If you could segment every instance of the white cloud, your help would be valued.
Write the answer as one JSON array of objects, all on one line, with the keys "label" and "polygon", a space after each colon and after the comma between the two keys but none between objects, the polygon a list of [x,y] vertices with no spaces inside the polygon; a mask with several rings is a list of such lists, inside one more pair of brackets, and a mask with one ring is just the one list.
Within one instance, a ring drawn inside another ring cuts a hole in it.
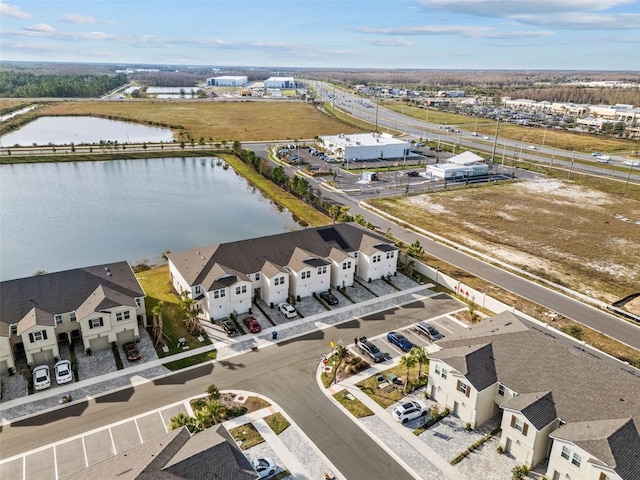
[{"label": "white cloud", "polygon": [[67,23],[78,24],[93,24],[99,22],[95,18],[79,14],[66,14],[61,17],[60,20]]},{"label": "white cloud", "polygon": [[32,18],[32,15],[26,12],[21,11],[19,7],[14,5],[10,5],[0,1],[0,15],[8,17],[24,19]]},{"label": "white cloud", "polygon": [[455,14],[472,15],[483,17],[512,19],[525,24],[550,26],[566,29],[581,29],[587,27],[601,30],[608,29],[630,29],[639,28],[640,22],[640,14],[632,13],[610,13],[610,9],[627,5],[637,4],[639,0],[488,0],[421,0],[421,4],[427,12],[438,11],[444,11]]},{"label": "white cloud", "polygon": [[47,24],[41,23],[33,25],[24,27],[26,31],[35,32],[40,32],[44,33],[53,32],[54,28],[51,26]]},{"label": "white cloud", "polygon": [[444,25],[428,25],[416,27],[361,27],[354,29],[361,33],[372,34],[395,35],[429,36],[438,35],[447,35],[460,36],[468,38],[530,38],[550,36],[554,33],[550,31],[503,31],[490,27]]},{"label": "white cloud", "polygon": [[412,42],[404,39],[398,38],[382,38],[378,39],[375,39],[368,42],[373,45],[380,46],[400,46],[404,47],[408,46],[412,46],[415,44]]}]

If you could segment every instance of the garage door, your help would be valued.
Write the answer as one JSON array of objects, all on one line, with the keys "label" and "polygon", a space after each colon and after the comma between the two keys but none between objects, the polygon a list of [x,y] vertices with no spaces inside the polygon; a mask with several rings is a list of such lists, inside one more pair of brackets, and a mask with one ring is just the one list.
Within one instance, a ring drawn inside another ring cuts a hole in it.
[{"label": "garage door", "polygon": [[104,349],[109,347],[108,337],[104,335],[104,337],[95,338],[90,341],[90,348],[94,351]]},{"label": "garage door", "polygon": [[1,361],[0,362],[0,374],[4,374],[8,373],[8,362],[5,360]]},{"label": "garage door", "polygon": [[119,345],[121,345],[127,342],[135,341],[134,340],[134,330],[126,330],[117,334],[117,341]]},{"label": "garage door", "polygon": [[47,351],[37,352],[33,354],[33,360],[35,366],[40,365],[47,364],[53,362],[53,350],[45,350]]}]

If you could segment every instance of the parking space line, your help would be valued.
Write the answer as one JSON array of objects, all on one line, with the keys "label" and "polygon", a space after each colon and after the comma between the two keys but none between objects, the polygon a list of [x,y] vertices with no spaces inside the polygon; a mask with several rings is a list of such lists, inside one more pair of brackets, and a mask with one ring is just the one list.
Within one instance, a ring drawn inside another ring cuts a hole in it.
[{"label": "parking space line", "polygon": [[53,451],[53,458],[54,474],[55,474],[54,478],[57,479],[59,478],[58,472],[57,455],[57,451],[56,446],[54,446],[52,447]]},{"label": "parking space line", "polygon": [[144,443],[139,426],[137,420],[138,419],[134,419],[134,423],[136,427],[136,431],[137,430],[140,442],[140,444],[144,444]]},{"label": "parking space line", "polygon": [[22,457],[23,468],[22,479],[25,480],[26,480],[26,454],[23,454]]},{"label": "parking space line", "polygon": [[81,437],[83,448],[85,464],[85,468],[89,466],[88,464],[87,447],[86,449],[85,439],[85,435],[81,435]]},{"label": "parking space line", "polygon": [[442,324],[434,320],[432,322],[436,325],[442,330],[446,330],[448,332],[452,334],[454,333],[453,331],[447,328]]},{"label": "parking space line", "polygon": [[118,453],[116,449],[115,443],[112,432],[112,426],[111,426],[106,430],[108,430],[110,437],[112,445],[112,450],[114,453],[114,455]]}]

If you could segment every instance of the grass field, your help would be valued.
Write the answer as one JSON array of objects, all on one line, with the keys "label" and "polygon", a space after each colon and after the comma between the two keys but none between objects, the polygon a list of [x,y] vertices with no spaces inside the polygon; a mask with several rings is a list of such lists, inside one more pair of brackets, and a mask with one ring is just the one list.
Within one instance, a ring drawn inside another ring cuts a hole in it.
[{"label": "grass field", "polygon": [[640,250],[637,245],[640,234],[640,216],[640,200],[587,189],[568,181],[552,180],[541,180],[450,191],[416,196],[373,200],[369,203],[413,224],[510,264],[577,291],[587,293],[608,303],[638,290],[640,275]]},{"label": "grass field", "polygon": [[256,141],[310,139],[318,135],[327,135],[343,133],[354,133],[361,130],[343,123],[321,112],[312,105],[299,102],[235,102],[189,101],[172,102],[147,100],[122,102],[94,101],[62,102],[49,105],[37,110],[34,114],[39,116],[54,115],[88,115],[134,121],[144,124],[170,126],[174,131],[175,140],[186,140],[190,137],[197,141],[202,137],[208,142],[210,138],[219,141],[225,140],[230,143],[235,140],[244,141],[254,140]]},{"label": "grass field", "polygon": [[[524,139],[524,144],[542,145],[543,139],[545,147],[553,147],[570,151],[587,152],[600,151],[610,153],[616,153],[631,152],[640,148],[640,142],[636,141],[569,132],[547,128],[546,135],[544,128],[538,128],[522,126],[505,123],[501,123],[498,136],[520,142]],[[433,110],[426,110],[415,107],[403,105],[397,102],[386,102],[381,105],[390,110],[434,123],[472,131],[475,129],[476,121],[475,117]],[[480,118],[477,124],[478,133],[493,137],[495,133],[496,121]]]}]

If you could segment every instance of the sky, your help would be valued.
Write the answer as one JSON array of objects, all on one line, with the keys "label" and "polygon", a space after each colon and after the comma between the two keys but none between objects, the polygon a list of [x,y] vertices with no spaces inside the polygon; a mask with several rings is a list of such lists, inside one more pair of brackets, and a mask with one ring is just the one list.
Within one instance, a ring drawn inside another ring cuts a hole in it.
[{"label": "sky", "polygon": [[256,0],[12,0],[0,2],[0,59],[4,61],[84,62],[100,63],[281,67],[308,68],[464,69],[485,70],[492,69],[613,70],[640,71],[640,0]]}]

